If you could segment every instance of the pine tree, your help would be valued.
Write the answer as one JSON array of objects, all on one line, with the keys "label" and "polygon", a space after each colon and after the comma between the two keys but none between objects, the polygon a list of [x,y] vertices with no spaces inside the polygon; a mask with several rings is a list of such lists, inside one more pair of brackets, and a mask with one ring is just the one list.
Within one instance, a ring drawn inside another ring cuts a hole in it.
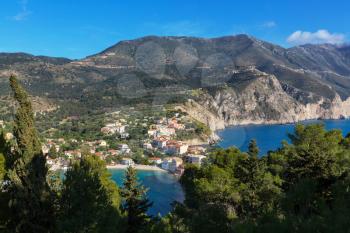
[{"label": "pine tree", "polygon": [[251,140],[249,143],[248,150],[248,154],[252,157],[257,157],[259,154],[259,149],[257,145],[257,143],[255,139]]},{"label": "pine tree", "polygon": [[123,208],[127,215],[127,233],[136,233],[143,229],[147,224],[149,217],[147,214],[147,210],[151,207],[153,203],[149,201],[147,197],[146,198],[147,193],[147,189],[140,185],[137,178],[137,174],[135,169],[130,166],[127,170],[125,179],[123,185],[123,189],[121,190],[121,194],[123,198],[124,203]]},{"label": "pine tree", "polygon": [[14,151],[7,153],[10,157],[8,167],[7,177],[9,185],[8,192],[10,197],[9,206],[10,210],[8,227],[11,232],[21,232],[32,233],[51,232],[54,225],[54,219],[53,196],[47,181],[47,176],[48,170],[46,164],[46,159],[41,150],[41,146],[35,126],[32,106],[27,94],[19,84],[15,76],[10,76],[10,84],[14,94],[14,97],[18,104],[18,107],[14,122],[14,134],[16,142],[16,146]]},{"label": "pine tree", "polygon": [[105,162],[101,160],[96,156],[86,155],[78,162],[73,164],[72,168],[67,171],[62,192],[61,203],[61,211],[58,226],[58,232],[75,233],[83,232],[106,233],[116,233],[123,232],[122,229],[120,210],[120,196],[118,188],[114,182],[110,178],[111,174],[107,171]]}]

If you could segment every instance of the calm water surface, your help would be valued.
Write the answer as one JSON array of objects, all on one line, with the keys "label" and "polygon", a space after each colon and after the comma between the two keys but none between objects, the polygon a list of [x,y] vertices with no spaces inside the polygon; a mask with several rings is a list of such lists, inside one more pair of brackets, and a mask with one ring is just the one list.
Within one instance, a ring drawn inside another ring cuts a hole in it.
[{"label": "calm water surface", "polygon": [[[284,125],[278,124],[274,125],[253,125],[237,126],[231,127],[217,132],[220,137],[223,140],[219,142],[219,146],[226,148],[232,146],[234,146],[246,152],[250,140],[256,139],[258,145],[260,149],[260,155],[264,155],[270,150],[274,150],[280,147],[282,140],[287,140],[289,143],[288,133],[293,133],[294,131],[295,124],[286,124]],[[322,123],[326,124],[325,125],[326,129],[341,129],[345,137],[350,131],[350,119],[345,120],[317,120],[300,122],[303,124]]]},{"label": "calm water surface", "polygon": [[[165,215],[171,211],[171,205],[174,201],[183,202],[184,198],[184,194],[180,184],[176,178],[172,175],[166,172],[156,171],[148,171],[138,170],[137,173],[139,179],[145,187],[149,188],[148,196],[151,201],[153,201],[153,205],[150,209],[148,213],[152,215],[158,215],[158,213]],[[125,170],[115,169],[108,170],[112,173],[112,179],[120,186],[122,186]]]}]

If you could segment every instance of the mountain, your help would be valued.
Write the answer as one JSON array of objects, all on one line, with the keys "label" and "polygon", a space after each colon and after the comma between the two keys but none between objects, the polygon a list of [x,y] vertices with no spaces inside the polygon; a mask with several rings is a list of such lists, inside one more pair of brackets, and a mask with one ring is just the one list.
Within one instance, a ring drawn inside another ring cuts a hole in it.
[{"label": "mountain", "polygon": [[128,104],[147,103],[153,106],[170,102],[179,104],[181,108],[215,128],[221,128],[226,125],[248,123],[279,123],[318,118],[338,118],[350,116],[350,46],[339,46],[327,44],[299,46],[287,49],[246,35],[237,35],[210,39],[187,37],[162,37],[150,36],[128,41],[123,41],[99,53],[80,60],[71,60],[63,58],[54,58],[18,53],[14,54],[0,53],[0,93],[7,96],[8,90],[6,83],[9,73],[15,73],[34,96],[48,99],[60,106],[71,107],[70,111],[81,113],[85,110],[111,108]]}]

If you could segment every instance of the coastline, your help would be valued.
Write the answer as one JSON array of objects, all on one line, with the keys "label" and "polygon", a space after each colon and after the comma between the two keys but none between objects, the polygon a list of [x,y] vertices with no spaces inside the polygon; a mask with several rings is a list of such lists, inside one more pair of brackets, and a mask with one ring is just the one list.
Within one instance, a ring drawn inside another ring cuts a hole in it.
[{"label": "coastline", "polygon": [[[144,165],[137,165],[139,164],[133,166],[136,170],[153,171],[167,172],[167,171],[156,166]],[[128,165],[117,164],[115,165],[106,165],[107,169],[109,169],[114,170],[112,169],[119,170],[126,170],[128,167]]]},{"label": "coastline", "polygon": [[[145,165],[138,165],[138,164],[133,166],[136,170],[151,171],[167,172],[169,172],[157,166]],[[107,165],[106,168],[112,170],[125,170],[129,167],[127,165],[117,164],[115,165]],[[69,167],[65,166],[64,167],[62,166],[52,165],[48,168],[52,171],[66,171],[70,168]]]},{"label": "coastline", "polygon": [[224,126],[226,127],[218,129],[217,130],[216,128],[215,133],[231,128],[237,127],[254,126],[274,125],[295,125],[301,123],[301,124],[305,122],[314,122],[333,121],[343,121],[350,120],[350,118],[315,118],[313,119],[308,119],[296,121],[276,121],[256,122],[250,122],[246,123],[230,124]]}]

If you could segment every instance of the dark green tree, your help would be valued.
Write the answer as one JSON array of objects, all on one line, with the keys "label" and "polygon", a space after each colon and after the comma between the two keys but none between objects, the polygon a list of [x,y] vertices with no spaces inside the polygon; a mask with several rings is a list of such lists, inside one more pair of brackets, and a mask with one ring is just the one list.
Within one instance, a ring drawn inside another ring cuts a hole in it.
[{"label": "dark green tree", "polygon": [[3,135],[0,131],[0,184],[4,179],[6,171],[5,166],[6,165],[5,158],[4,154],[6,149],[6,143],[4,139]]},{"label": "dark green tree", "polygon": [[130,166],[126,171],[126,175],[121,193],[123,200],[123,208],[127,216],[127,233],[134,233],[141,232],[146,226],[149,222],[149,217],[147,214],[148,209],[152,206],[152,203],[148,200],[147,195],[147,189],[142,186],[139,182],[137,178],[137,173],[135,169]]},{"label": "dark green tree", "polygon": [[59,155],[55,147],[53,146],[52,146],[49,151],[49,154],[50,158],[54,159],[58,158],[58,154]]},{"label": "dark green tree", "polygon": [[22,232],[31,233],[52,232],[54,225],[54,213],[53,200],[54,196],[50,189],[47,180],[48,169],[46,165],[46,159],[41,150],[41,146],[35,126],[32,106],[28,95],[20,85],[15,77],[11,75],[10,83],[15,99],[18,103],[18,107],[14,122],[14,133],[16,144],[15,149],[6,155],[10,155],[8,160],[8,168],[7,177],[8,185],[7,190],[10,197],[9,205],[10,211],[9,215],[10,219],[8,227],[11,232]]},{"label": "dark green tree", "polygon": [[[8,215],[9,210],[8,207],[9,197],[7,192],[1,188],[0,187],[0,227],[0,231],[5,228],[9,216]],[[2,133],[0,133],[0,186],[1,187],[6,175],[6,167],[5,154],[7,150],[7,142],[6,142]]]},{"label": "dark green tree", "polygon": [[251,140],[249,143],[248,150],[248,154],[253,157],[257,157],[259,154],[259,149],[257,145],[257,143],[255,139]]},{"label": "dark green tree", "polygon": [[106,168],[105,162],[95,156],[88,155],[83,157],[80,161],[73,164],[72,168],[67,171],[62,192],[60,207],[61,208],[58,226],[59,232],[70,233],[90,233],[123,232],[123,226],[121,223],[122,219],[120,211],[120,197],[119,190],[115,183],[110,179],[111,175]]}]

